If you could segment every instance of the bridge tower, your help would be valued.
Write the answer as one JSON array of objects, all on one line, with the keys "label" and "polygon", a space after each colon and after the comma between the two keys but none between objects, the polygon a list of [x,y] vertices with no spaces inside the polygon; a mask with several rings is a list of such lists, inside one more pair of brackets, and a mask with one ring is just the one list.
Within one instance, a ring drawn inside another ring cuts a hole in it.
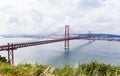
[{"label": "bridge tower", "polygon": [[88,36],[88,40],[93,40],[94,42],[95,38],[95,37],[92,33],[92,31],[89,31]]},{"label": "bridge tower", "polygon": [[69,50],[69,25],[65,25],[65,42],[64,47],[66,52],[70,51]]},{"label": "bridge tower", "polygon": [[92,36],[92,32],[90,31],[89,30],[88,36],[88,40],[90,40]]},{"label": "bridge tower", "polygon": [[8,42],[8,61],[10,64],[14,64],[14,48],[12,43],[11,46]]}]

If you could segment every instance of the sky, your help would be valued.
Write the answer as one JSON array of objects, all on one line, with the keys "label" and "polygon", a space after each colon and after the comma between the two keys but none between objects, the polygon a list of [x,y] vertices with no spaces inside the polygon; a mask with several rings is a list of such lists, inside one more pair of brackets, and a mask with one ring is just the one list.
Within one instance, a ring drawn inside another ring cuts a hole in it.
[{"label": "sky", "polygon": [[[51,32],[55,32],[59,30],[60,28],[64,28],[65,25],[70,25],[70,29],[74,30],[74,32],[86,32],[91,31],[95,33],[103,33],[120,34],[119,25],[120,27],[120,0],[0,0],[0,35],[9,34],[38,34]],[[61,29],[63,31],[65,30],[63,29]]]}]

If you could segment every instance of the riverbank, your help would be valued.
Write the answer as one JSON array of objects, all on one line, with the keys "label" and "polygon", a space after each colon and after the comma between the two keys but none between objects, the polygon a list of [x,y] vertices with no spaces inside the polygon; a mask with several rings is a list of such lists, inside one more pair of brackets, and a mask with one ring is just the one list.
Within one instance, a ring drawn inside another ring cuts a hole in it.
[{"label": "riverbank", "polygon": [[10,65],[9,63],[1,62],[0,63],[0,76],[119,76],[120,74],[120,66],[114,66],[109,64],[99,63],[95,61],[93,62],[92,62],[84,64],[77,63],[74,67],[73,65],[72,67],[66,64],[63,67],[59,68],[54,67],[47,65],[39,64],[35,63],[37,64],[20,64],[16,66]]}]

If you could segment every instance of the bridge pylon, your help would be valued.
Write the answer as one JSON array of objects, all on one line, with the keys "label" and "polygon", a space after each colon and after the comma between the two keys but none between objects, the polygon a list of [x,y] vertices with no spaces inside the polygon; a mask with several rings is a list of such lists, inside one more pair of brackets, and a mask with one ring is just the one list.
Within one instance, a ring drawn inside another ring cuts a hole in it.
[{"label": "bridge pylon", "polygon": [[66,52],[69,52],[69,25],[65,25],[65,39],[64,48]]},{"label": "bridge pylon", "polygon": [[88,36],[88,40],[91,40],[92,34],[91,30],[90,32],[89,30]]},{"label": "bridge pylon", "polygon": [[95,37],[93,36],[92,31],[89,31],[88,36],[88,40],[90,40],[95,41]]},{"label": "bridge pylon", "polygon": [[9,44],[8,42],[8,61],[10,64],[14,64],[14,49],[13,44]]}]

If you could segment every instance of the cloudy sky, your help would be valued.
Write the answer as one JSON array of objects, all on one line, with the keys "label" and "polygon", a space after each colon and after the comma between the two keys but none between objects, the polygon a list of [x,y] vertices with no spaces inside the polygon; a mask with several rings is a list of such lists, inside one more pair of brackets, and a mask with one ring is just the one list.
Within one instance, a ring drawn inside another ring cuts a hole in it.
[{"label": "cloudy sky", "polygon": [[0,0],[0,35],[7,34],[36,34],[46,32],[52,32],[57,31],[61,28],[64,27],[65,24],[69,24],[72,30],[74,30],[74,32],[86,32],[90,30],[94,32],[105,33],[110,33],[119,34],[120,32],[119,28],[120,24],[120,0]]}]

